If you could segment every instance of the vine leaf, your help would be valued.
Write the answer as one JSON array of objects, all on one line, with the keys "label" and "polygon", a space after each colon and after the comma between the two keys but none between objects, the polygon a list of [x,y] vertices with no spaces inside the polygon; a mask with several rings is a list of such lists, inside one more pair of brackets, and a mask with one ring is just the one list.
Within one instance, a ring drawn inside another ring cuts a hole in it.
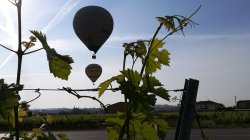
[{"label": "vine leaf", "polygon": [[23,41],[21,42],[23,46],[24,46],[26,50],[35,46],[36,38],[37,37],[31,36],[29,37],[30,41],[29,42],[25,41]]},{"label": "vine leaf", "polygon": [[162,49],[161,51],[161,49],[164,45],[165,43],[163,41],[156,39],[153,41],[150,42],[154,44],[151,44],[151,48],[148,52],[148,58],[146,62],[146,66],[145,70],[146,74],[151,74],[157,71],[157,69],[161,69],[162,64],[163,65],[168,65],[169,67],[170,59],[170,54],[166,49]]},{"label": "vine leaf", "polygon": [[161,87],[160,87],[156,89],[155,89],[153,93],[158,96],[168,101],[169,101],[169,99],[170,95],[169,95],[167,90],[165,88]]},{"label": "vine leaf", "polygon": [[137,57],[144,58],[147,52],[146,46],[144,42],[140,40],[138,41],[137,42],[137,43],[139,47],[138,46],[135,50],[135,53]]},{"label": "vine leaf", "polygon": [[99,90],[98,95],[98,97],[101,97],[106,89],[107,89],[112,82],[116,80],[119,81],[124,77],[121,75],[117,75],[119,76],[115,76],[105,81],[98,86],[98,92]]},{"label": "vine leaf", "polygon": [[0,116],[4,118],[5,120],[9,120],[14,128],[14,112],[13,108],[18,105],[18,101],[20,100],[20,96],[18,95],[18,91],[19,91],[23,89],[23,86],[21,85],[9,84],[11,85],[6,84],[3,79],[0,79]]},{"label": "vine leaf", "polygon": [[[111,118],[107,118],[105,121],[105,123],[109,124],[111,126],[107,127],[108,136],[108,140],[113,140],[118,139],[120,130],[121,129],[124,122],[124,119],[117,117],[109,117]],[[119,116],[118,113],[117,116]]]},{"label": "vine leaf", "polygon": [[131,139],[135,140],[155,140],[157,139],[157,135],[155,131],[154,127],[152,127],[152,123],[148,121],[142,121],[142,119],[133,119],[131,122],[131,126],[134,126],[130,129],[134,129],[134,131],[131,131],[131,134],[135,136],[135,137]]},{"label": "vine leaf", "polygon": [[143,83],[142,88],[146,89],[145,88],[151,89],[155,87],[156,86],[163,86],[160,81],[153,76],[149,76],[149,77],[145,75],[144,75],[143,79]]},{"label": "vine leaf", "polygon": [[167,122],[165,120],[161,119],[154,119],[153,122],[155,123],[158,137],[160,138],[158,139],[165,139],[165,137],[167,133],[167,129],[169,128]]},{"label": "vine leaf", "polygon": [[[19,106],[18,113],[18,118],[19,122],[22,122],[24,117],[28,116],[27,115],[27,112],[23,107]],[[14,115],[14,114],[13,113],[13,115]]]},{"label": "vine leaf", "polygon": [[140,74],[136,71],[130,70],[132,69],[128,69],[126,70],[122,70],[121,72],[123,76],[127,78],[127,81],[131,82],[131,83],[134,87],[138,87],[138,85],[140,82],[142,78],[141,78]]},{"label": "vine leaf", "polygon": [[60,78],[64,80],[68,80],[68,76],[70,75],[72,67],[69,65],[74,62],[72,58],[68,55],[61,55],[56,52],[54,48],[50,48],[50,47],[47,42],[46,37],[42,32],[35,31],[31,31],[31,32],[41,43],[43,47],[47,54],[47,57],[49,65],[50,72],[53,73],[54,76]]}]

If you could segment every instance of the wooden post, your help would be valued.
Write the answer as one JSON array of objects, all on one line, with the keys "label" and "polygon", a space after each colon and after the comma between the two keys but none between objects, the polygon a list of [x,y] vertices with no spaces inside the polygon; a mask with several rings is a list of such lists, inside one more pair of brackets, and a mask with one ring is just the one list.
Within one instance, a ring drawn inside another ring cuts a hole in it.
[{"label": "wooden post", "polygon": [[184,107],[182,118],[180,130],[179,136],[179,140],[188,140],[190,139],[190,135],[192,124],[193,117],[195,106],[197,94],[198,90],[199,82],[198,80],[190,79],[189,78],[188,84],[186,96]]},{"label": "wooden post", "polygon": [[184,104],[186,97],[186,93],[188,85],[188,80],[186,79],[185,81],[183,95],[182,96],[181,103],[180,107],[179,114],[176,125],[176,129],[175,133],[174,140],[178,140],[179,136],[179,133],[181,124],[182,116],[184,108]]}]

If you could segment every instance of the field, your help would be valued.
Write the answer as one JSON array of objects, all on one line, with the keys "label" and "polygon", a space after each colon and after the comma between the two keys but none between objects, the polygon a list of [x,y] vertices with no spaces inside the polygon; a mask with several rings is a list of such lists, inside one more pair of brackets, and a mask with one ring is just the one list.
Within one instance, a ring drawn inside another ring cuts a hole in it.
[{"label": "field", "polygon": [[[92,115],[56,115],[50,116],[51,125],[50,126],[51,130],[75,130],[94,129],[98,129],[105,128],[104,122],[107,117],[111,117],[116,115],[104,114],[100,114],[96,115],[90,114]],[[202,128],[250,128],[250,112],[200,112],[198,114]],[[37,128],[41,126],[43,123],[43,117],[38,116],[35,116],[31,117],[25,118],[20,127],[23,130],[29,130],[33,128]],[[174,112],[170,112],[172,113],[162,113],[158,116],[162,118],[168,122],[170,128],[175,128],[176,121],[178,117],[178,113]],[[2,119],[0,117],[0,131],[4,131],[8,130],[8,123]],[[197,123],[196,118],[194,118],[193,123],[193,128],[197,128],[198,127]]]},{"label": "field", "polygon": [[[250,128],[250,112],[243,112],[238,111],[228,112],[221,111],[223,112],[202,112],[198,113],[198,116],[202,127],[205,128]],[[175,127],[175,125],[178,115],[178,113],[164,113],[163,116],[165,120],[169,123],[170,127]],[[193,128],[197,128],[198,126],[197,120],[196,117],[194,117],[193,122]]]}]

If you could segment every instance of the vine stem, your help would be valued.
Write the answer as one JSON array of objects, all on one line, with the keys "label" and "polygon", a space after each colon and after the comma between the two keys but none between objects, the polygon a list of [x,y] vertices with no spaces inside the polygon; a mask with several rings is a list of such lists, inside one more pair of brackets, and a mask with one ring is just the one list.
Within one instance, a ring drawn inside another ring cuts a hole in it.
[{"label": "vine stem", "polygon": [[33,53],[41,50],[45,48],[41,48],[39,49],[25,53],[22,55],[25,55]]},{"label": "vine stem", "polygon": [[[126,119],[125,120],[122,128],[119,135],[119,139],[122,139],[123,136],[125,131],[126,125],[128,127],[127,130],[127,137],[129,137],[129,131],[128,133],[129,129],[129,124],[128,126],[129,122],[129,114],[128,105],[128,101],[126,93],[124,93],[125,108]],[[124,71],[126,68],[126,59],[128,54],[125,52],[124,53],[123,68]],[[123,92],[122,90],[121,92]]]},{"label": "vine stem", "polygon": [[[126,114],[128,112],[127,101],[128,103],[127,98],[125,92],[124,94],[125,108],[125,112]],[[128,53],[127,55],[125,51],[124,53],[123,66],[123,70],[127,69],[126,68],[126,60]],[[121,90],[121,92],[122,92],[122,91]]]},{"label": "vine stem", "polygon": [[[17,75],[16,80],[16,85],[20,85],[21,69],[22,65],[22,61],[23,53],[21,43],[22,36],[21,31],[22,31],[21,28],[21,12],[22,0],[20,0],[16,3],[18,18],[18,49],[16,53],[17,53],[18,59]],[[19,132],[18,115],[18,109],[19,103],[18,105],[14,107],[14,114],[15,126],[15,130],[16,140],[19,140]]]},{"label": "vine stem", "polygon": [[[181,29],[180,26],[181,28],[180,24],[176,29],[176,30],[171,32],[164,37],[162,38],[160,42],[162,42],[168,37],[174,33],[180,30]],[[192,17],[200,10],[201,6],[200,6],[186,19],[190,19]],[[195,24],[197,24],[196,22]],[[157,45],[158,47],[158,44]]]},{"label": "vine stem", "polygon": [[154,35],[150,44],[150,46],[148,50],[147,57],[146,55],[145,60],[142,67],[140,74],[142,77],[146,64],[146,63],[148,60],[149,55],[151,51],[154,41],[161,28],[163,24],[161,23],[158,27]]},{"label": "vine stem", "polygon": [[12,52],[17,53],[17,52],[1,44],[0,45],[0,46]]}]

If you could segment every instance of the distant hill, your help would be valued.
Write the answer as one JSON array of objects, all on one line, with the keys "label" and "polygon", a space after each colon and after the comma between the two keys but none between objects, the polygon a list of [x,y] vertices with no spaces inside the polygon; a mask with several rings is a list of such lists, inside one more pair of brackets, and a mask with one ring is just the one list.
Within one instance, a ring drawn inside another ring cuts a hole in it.
[{"label": "distant hill", "polygon": [[178,110],[177,106],[164,104],[162,105],[155,105],[154,108],[155,110],[162,111],[177,111]]},{"label": "distant hill", "polygon": [[[34,113],[38,113],[51,114],[59,114],[63,115],[72,114],[101,114],[105,113],[103,109],[101,108],[70,108],[72,109],[68,108],[49,108],[45,109],[31,109],[30,111]],[[160,111],[177,111],[177,106],[170,105],[164,104],[162,105],[155,105],[154,109]]]},{"label": "distant hill", "polygon": [[74,109],[70,108],[72,109],[68,108],[49,108],[45,109],[31,109],[32,112],[35,113],[53,114],[59,114],[63,115],[74,114],[103,114],[104,112],[105,111],[101,108],[82,108],[84,109],[78,108],[72,108]]}]

